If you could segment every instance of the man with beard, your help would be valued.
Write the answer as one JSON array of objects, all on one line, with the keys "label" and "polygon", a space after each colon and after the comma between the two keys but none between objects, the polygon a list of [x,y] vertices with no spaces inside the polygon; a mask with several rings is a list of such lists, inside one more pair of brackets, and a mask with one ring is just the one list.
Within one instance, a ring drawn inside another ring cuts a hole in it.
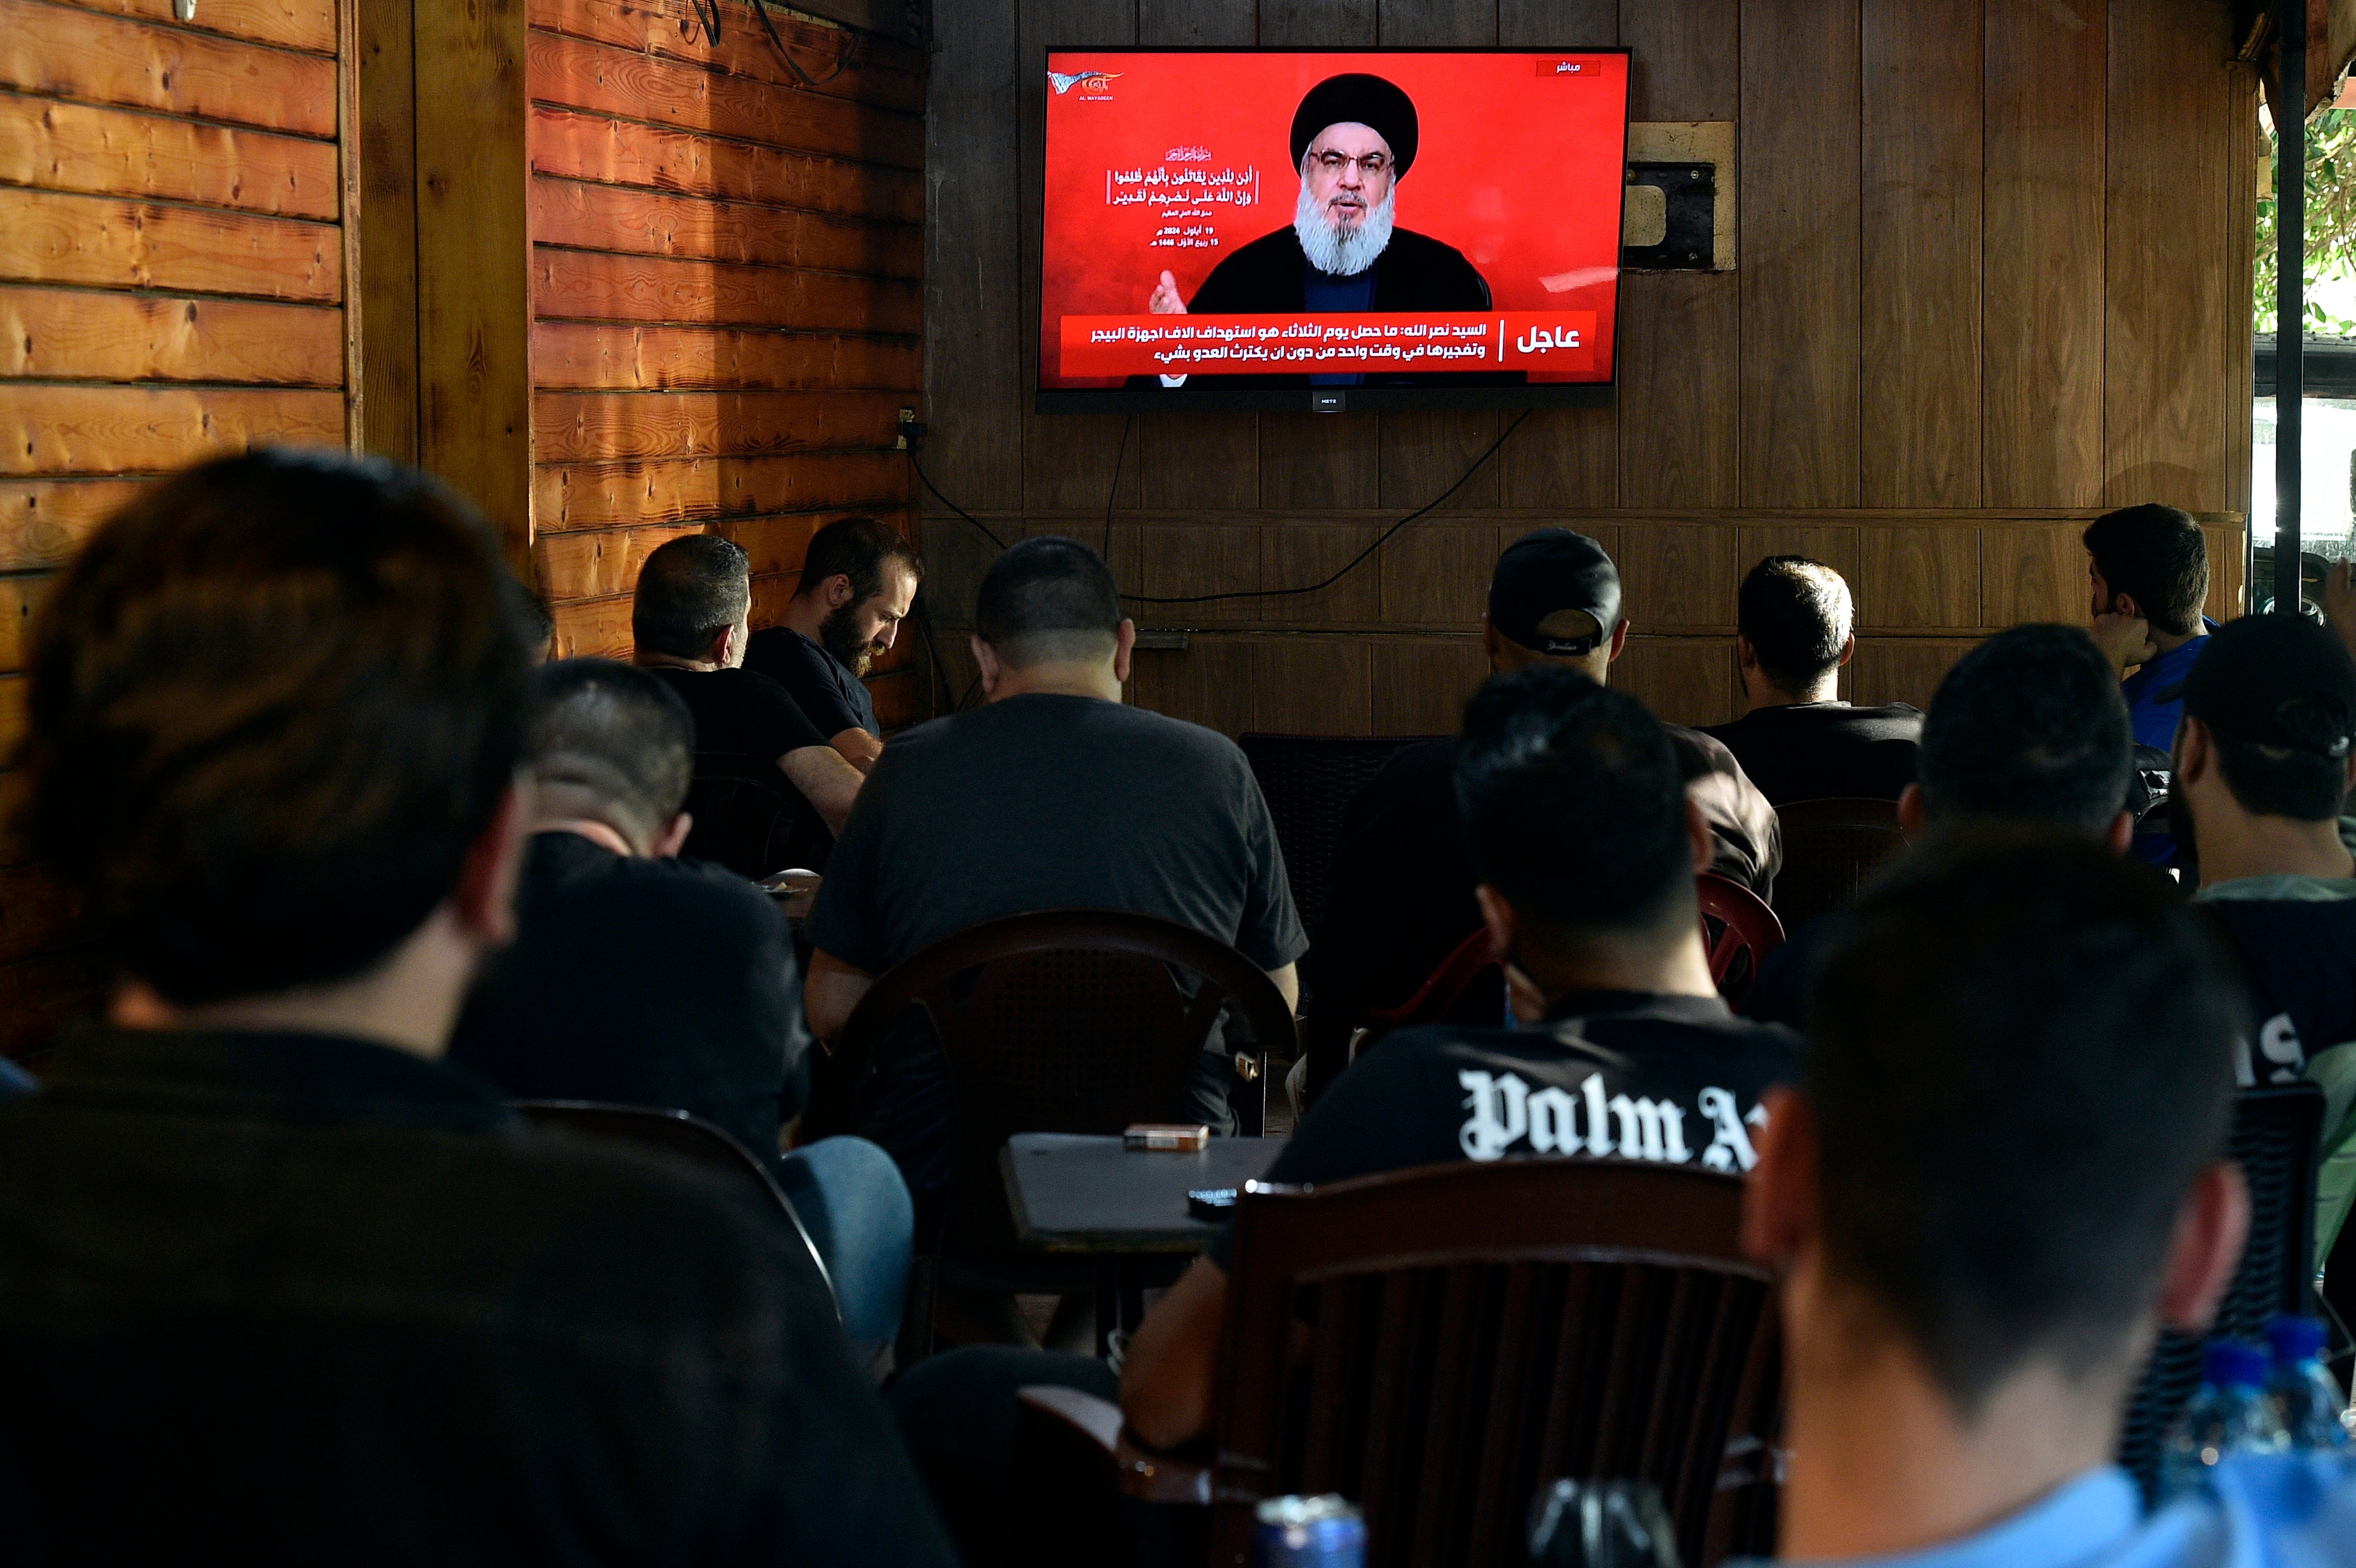
[{"label": "man with beard", "polygon": [[[1430,237],[1394,226],[1395,188],[1414,164],[1420,136],[1413,101],[1392,81],[1366,73],[1345,73],[1322,80],[1303,97],[1291,123],[1290,154],[1301,180],[1293,223],[1245,245],[1213,270],[1190,302],[1181,298],[1173,273],[1163,272],[1147,306],[1154,314],[1230,315],[1299,312],[1483,312],[1493,308],[1489,283],[1460,251]],[[1221,376],[1222,386],[1414,384],[1423,376],[1354,372],[1289,376]],[[1449,375],[1451,383],[1523,382],[1520,371]],[[1164,385],[1176,385],[1184,378],[1162,378]]]},{"label": "man with beard", "polygon": [[907,540],[876,518],[850,517],[829,524],[811,537],[798,588],[779,624],[752,634],[744,666],[783,685],[807,717],[853,767],[865,773],[884,749],[871,696],[862,679],[875,656],[890,649],[913,603],[923,566]]}]

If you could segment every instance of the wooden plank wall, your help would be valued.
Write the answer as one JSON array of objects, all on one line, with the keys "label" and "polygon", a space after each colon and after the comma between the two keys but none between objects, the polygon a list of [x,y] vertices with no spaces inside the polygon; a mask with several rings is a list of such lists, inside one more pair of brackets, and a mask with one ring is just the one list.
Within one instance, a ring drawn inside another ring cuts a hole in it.
[{"label": "wooden plank wall", "polygon": [[[49,577],[88,530],[147,479],[211,453],[262,442],[342,446],[348,439],[345,164],[337,138],[350,75],[338,55],[348,30],[336,0],[202,0],[191,23],[177,23],[170,0],[0,0],[0,766],[13,760],[23,735],[25,628]],[[27,854],[12,819],[22,801],[21,775],[0,772],[0,1054],[29,1050],[92,999],[102,976],[62,890]]]},{"label": "wooden plank wall", "polygon": [[[630,590],[647,552],[679,534],[710,529],[735,539],[754,559],[755,625],[773,624],[794,585],[809,534],[830,518],[866,511],[916,535],[915,477],[896,442],[900,410],[917,408],[921,385],[926,57],[873,36],[780,18],[776,25],[809,87],[770,45],[750,6],[722,0],[717,44],[694,23],[687,0],[529,0],[528,75],[532,312],[532,558],[567,652],[628,654]],[[871,677],[880,717],[895,725],[916,714],[922,672],[904,641]]]},{"label": "wooden plank wall", "polygon": [[[2233,65],[2224,9],[2210,0],[943,0],[930,94],[926,473],[1001,538],[1064,531],[1105,543],[1126,591],[1161,596],[1299,586],[1337,569],[1394,519],[1448,488],[1494,442],[1513,414],[1043,417],[1027,411],[1034,359],[1043,45],[1623,45],[1633,50],[1633,119],[1737,123],[1738,270],[1625,277],[1617,408],[1536,412],[1440,511],[1321,594],[1140,610],[1141,624],[1194,628],[1188,650],[1140,655],[1132,699],[1229,731],[1392,734],[1447,729],[1484,668],[1474,633],[1499,547],[1532,525],[1558,522],[1598,536],[1621,561],[1633,636],[1615,678],[1676,720],[1713,723],[1739,709],[1731,643],[1737,583],[1760,555],[1796,549],[1836,564],[1856,592],[1861,644],[1847,688],[1858,701],[1926,700],[1945,667],[1987,631],[2029,619],[2084,620],[2083,521],[2109,505],[2161,499],[2201,515],[2214,544],[2215,613],[2239,601],[2249,474],[2250,357],[2245,317],[2254,219],[2254,77]],[[936,613],[961,624],[991,546],[927,496],[926,528]],[[942,639],[959,690],[969,675],[960,635]]]}]

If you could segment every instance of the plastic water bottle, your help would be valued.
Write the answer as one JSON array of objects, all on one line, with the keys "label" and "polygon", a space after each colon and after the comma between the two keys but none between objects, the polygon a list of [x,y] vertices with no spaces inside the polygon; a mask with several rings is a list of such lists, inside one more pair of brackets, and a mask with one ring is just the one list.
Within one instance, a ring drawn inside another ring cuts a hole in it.
[{"label": "plastic water bottle", "polygon": [[2314,1317],[2281,1314],[2270,1319],[2265,1328],[2273,1357],[2269,1391],[2291,1446],[2296,1449],[2340,1449],[2349,1445],[2348,1401],[2321,1359],[2327,1335],[2323,1322]]},{"label": "plastic water bottle", "polygon": [[2162,1494],[2166,1499],[2201,1491],[2208,1487],[2211,1469],[2231,1455],[2278,1451],[2287,1445],[2287,1436],[2265,1388],[2272,1362],[2266,1349],[2240,1341],[2217,1339],[2204,1347],[2201,1385],[2188,1403],[2164,1445],[2162,1455]]}]

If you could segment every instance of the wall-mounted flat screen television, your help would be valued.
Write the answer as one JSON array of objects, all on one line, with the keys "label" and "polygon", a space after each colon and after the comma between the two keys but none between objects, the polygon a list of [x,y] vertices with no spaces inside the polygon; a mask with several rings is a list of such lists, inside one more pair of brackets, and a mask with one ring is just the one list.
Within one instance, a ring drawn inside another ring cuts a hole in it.
[{"label": "wall-mounted flat screen television", "polygon": [[1141,409],[1313,410],[1608,403],[1613,379],[1629,77],[1626,50],[1247,50],[1049,48],[1044,64],[1045,119],[1038,406],[1043,412]]}]

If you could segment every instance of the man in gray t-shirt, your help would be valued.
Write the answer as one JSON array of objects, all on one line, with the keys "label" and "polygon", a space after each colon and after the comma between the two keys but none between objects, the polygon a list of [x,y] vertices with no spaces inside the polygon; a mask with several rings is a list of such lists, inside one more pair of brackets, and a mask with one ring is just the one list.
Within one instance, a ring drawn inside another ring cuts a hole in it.
[{"label": "man in gray t-shirt", "polygon": [[[806,987],[810,1024],[822,1040],[836,1038],[874,977],[938,939],[1000,916],[1050,908],[1116,908],[1164,917],[1225,941],[1271,975],[1289,1001],[1298,1000],[1294,964],[1307,947],[1267,805],[1239,749],[1212,731],[1121,705],[1134,637],[1106,562],[1088,546],[1065,538],[1018,542],[996,561],[980,589],[973,646],[988,702],[981,709],[926,723],[894,739],[876,763],[835,848],[809,932],[816,950]],[[863,1099],[868,1133],[893,1151],[916,1190],[937,1189],[947,1179],[946,1086],[936,1049],[897,1054]],[[1186,1115],[1229,1131],[1225,1064],[1213,1041]]]}]

